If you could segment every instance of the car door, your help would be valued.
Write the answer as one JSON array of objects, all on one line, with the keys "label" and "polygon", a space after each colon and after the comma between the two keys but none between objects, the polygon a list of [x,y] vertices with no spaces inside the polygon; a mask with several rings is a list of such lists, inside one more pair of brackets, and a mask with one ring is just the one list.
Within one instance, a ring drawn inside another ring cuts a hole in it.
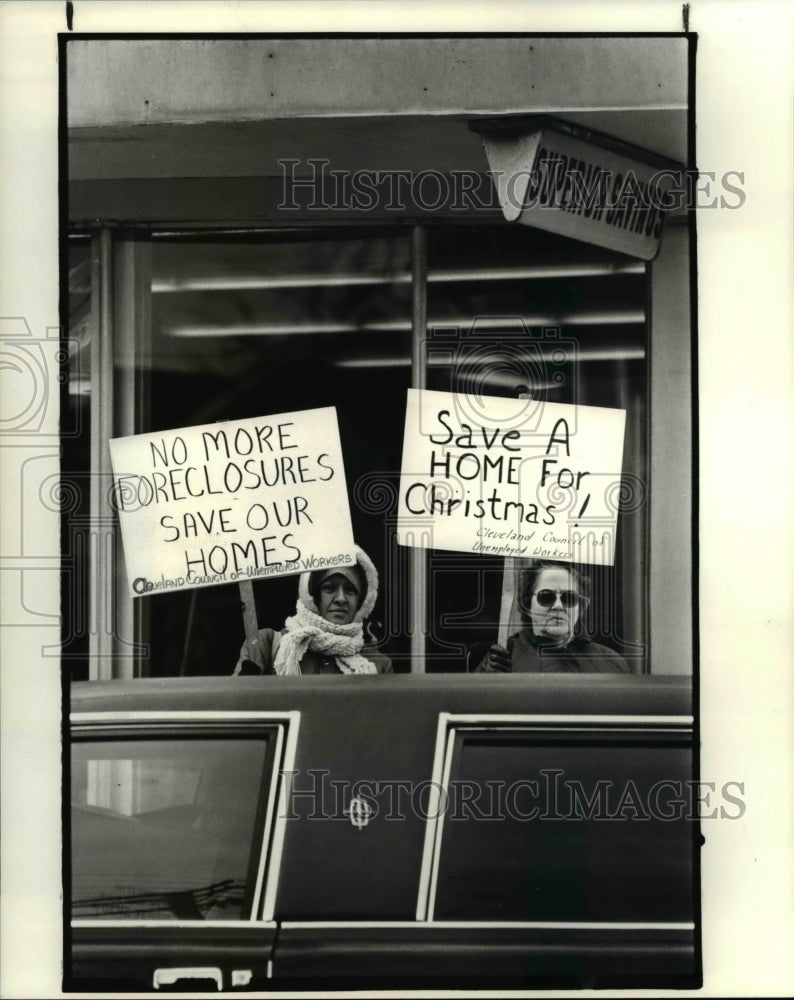
[{"label": "car door", "polygon": [[70,989],[213,991],[264,986],[271,972],[275,925],[272,914],[283,834],[284,792],[280,777],[294,755],[298,713],[244,712],[131,712],[73,714],[69,769],[71,820],[66,826],[66,893],[71,916],[71,934],[66,936],[66,986]]},{"label": "car door", "polygon": [[[322,760],[324,784],[304,782],[294,807],[300,815],[286,847],[277,913],[281,920],[274,958],[274,985],[281,989],[503,989],[686,988],[699,981],[695,886],[697,859],[695,811],[686,798],[692,773],[692,719],[687,679],[596,677],[482,674],[456,680],[428,675],[420,687],[398,689],[401,678],[385,678],[367,693],[366,711],[356,711],[355,693],[347,689],[346,713],[352,720],[343,745],[329,737],[336,714],[327,691],[321,730],[325,739],[312,747],[312,767]],[[367,821],[352,826],[353,800],[330,793],[346,787],[370,804]],[[322,787],[335,808],[319,816]],[[311,740],[313,721],[307,708],[306,742]],[[514,711],[521,704],[532,706],[533,713]]]}]

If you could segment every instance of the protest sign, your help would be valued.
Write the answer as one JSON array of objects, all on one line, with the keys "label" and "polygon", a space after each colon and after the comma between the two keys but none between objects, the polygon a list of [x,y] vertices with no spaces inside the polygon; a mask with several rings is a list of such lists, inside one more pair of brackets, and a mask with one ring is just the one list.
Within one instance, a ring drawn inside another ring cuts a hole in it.
[{"label": "protest sign", "polygon": [[114,473],[115,505],[119,515],[129,587],[134,596],[297,573],[326,566],[353,564],[356,559],[336,411],[331,407],[118,438],[109,442]]},{"label": "protest sign", "polygon": [[510,557],[536,558],[604,565],[614,565],[617,518],[620,499],[625,410],[430,391],[408,390],[398,516],[399,544]]}]

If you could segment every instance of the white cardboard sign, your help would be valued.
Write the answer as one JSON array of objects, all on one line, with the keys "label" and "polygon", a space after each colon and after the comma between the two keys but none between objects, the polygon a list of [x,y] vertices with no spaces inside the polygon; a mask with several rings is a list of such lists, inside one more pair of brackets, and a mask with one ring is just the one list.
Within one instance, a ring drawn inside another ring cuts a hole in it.
[{"label": "white cardboard sign", "polygon": [[620,502],[625,410],[423,390],[408,390],[398,516],[398,542],[403,545],[510,557],[539,558],[602,565],[614,565],[618,506]]},{"label": "white cardboard sign", "polygon": [[355,564],[353,536],[336,410],[329,407],[119,438],[109,441],[114,476],[115,506],[119,515],[129,587],[134,596],[292,574],[331,565]]}]

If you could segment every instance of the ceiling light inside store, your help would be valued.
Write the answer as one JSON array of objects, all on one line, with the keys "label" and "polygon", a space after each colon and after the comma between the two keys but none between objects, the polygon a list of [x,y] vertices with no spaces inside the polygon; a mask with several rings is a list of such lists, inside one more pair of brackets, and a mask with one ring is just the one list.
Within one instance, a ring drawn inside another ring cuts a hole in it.
[{"label": "ceiling light inside store", "polygon": [[[166,331],[169,336],[180,338],[193,338],[338,334],[379,332],[388,333],[406,332],[413,328],[410,320],[390,320],[360,323],[247,324],[220,326],[179,326]],[[450,328],[470,330],[516,330],[518,323],[527,326],[549,326],[640,325],[645,322],[644,310],[624,310],[607,312],[587,312],[555,315],[551,314],[501,317],[457,317],[429,320],[427,326],[435,329]]]},{"label": "ceiling light inside store", "polygon": [[[645,351],[643,347],[608,347],[597,349],[578,349],[575,356],[569,360],[579,362],[599,362],[617,360],[641,360],[645,358]],[[335,367],[346,368],[370,368],[409,367],[412,362],[408,356],[393,356],[383,357],[371,356],[371,357],[340,359],[333,363]],[[537,355],[511,355],[510,360],[516,363],[527,361],[534,363],[545,362],[557,364],[550,354],[546,353],[541,357]],[[452,367],[450,359],[430,356],[427,360],[427,367]],[[478,357],[478,363],[482,365],[504,363],[504,356]],[[485,376],[492,380],[497,376]]]},{"label": "ceiling light inside store", "polygon": [[[269,289],[403,284],[411,281],[411,272],[405,271],[388,274],[364,274],[360,272],[346,273],[278,275],[270,277],[262,276],[215,276],[176,278],[160,277],[152,280],[152,293],[172,293],[214,291],[268,290]],[[444,283],[474,281],[530,280],[636,274],[643,274],[646,266],[637,260],[612,264],[598,263],[557,264],[487,269],[453,269],[428,272],[427,279],[429,283]]]}]

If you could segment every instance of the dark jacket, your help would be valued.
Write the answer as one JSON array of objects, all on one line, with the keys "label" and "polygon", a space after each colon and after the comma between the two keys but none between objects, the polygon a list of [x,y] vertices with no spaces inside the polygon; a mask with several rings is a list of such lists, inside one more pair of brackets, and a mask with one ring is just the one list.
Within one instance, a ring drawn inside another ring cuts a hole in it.
[{"label": "dark jacket", "polygon": [[[540,644],[525,630],[509,637],[506,648],[511,655],[512,672],[571,673],[631,673],[630,667],[621,655],[609,648],[582,636],[577,636],[566,646],[561,648]],[[470,663],[476,663],[475,672],[495,672],[485,662],[488,646],[472,648]]]}]

